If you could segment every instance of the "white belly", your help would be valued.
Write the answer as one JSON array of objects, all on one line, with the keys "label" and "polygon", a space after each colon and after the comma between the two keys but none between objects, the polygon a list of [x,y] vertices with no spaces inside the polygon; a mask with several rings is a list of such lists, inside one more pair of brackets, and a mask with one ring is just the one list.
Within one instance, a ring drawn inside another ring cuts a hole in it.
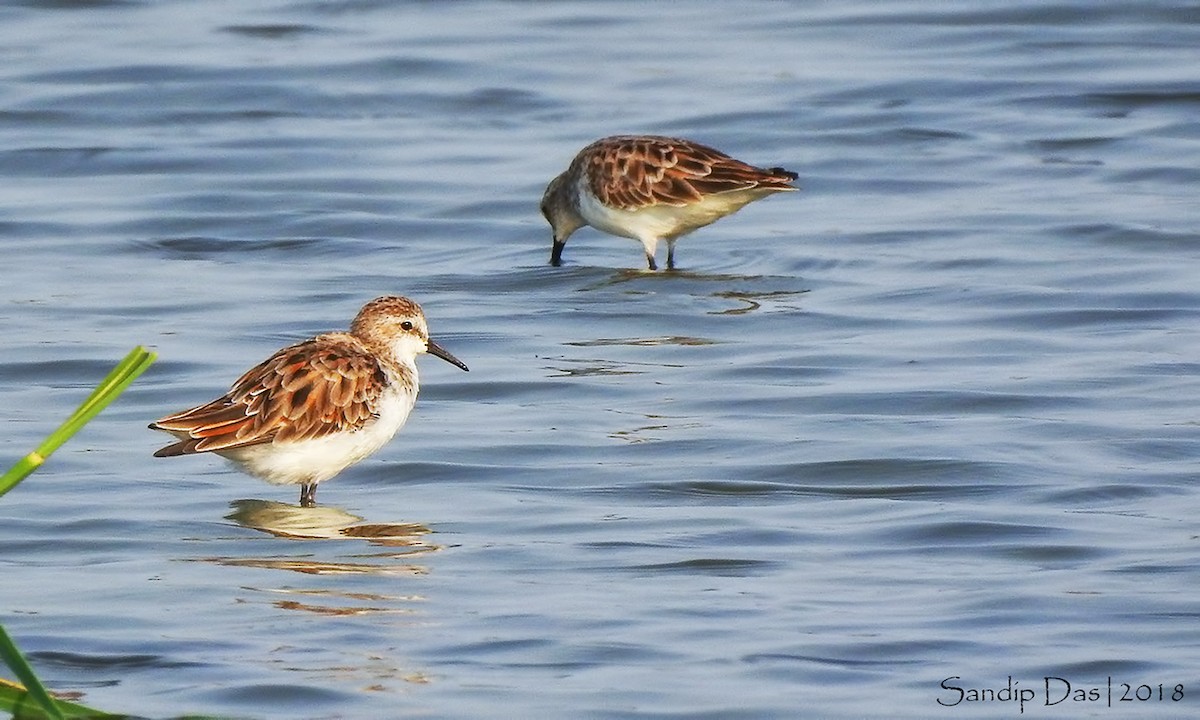
[{"label": "white belly", "polygon": [[594,228],[612,234],[644,241],[671,240],[711,223],[738,210],[754,200],[772,192],[759,189],[724,192],[703,196],[699,201],[683,206],[660,204],[647,206],[636,210],[625,210],[608,207],[602,203],[589,191],[580,191],[579,214]]},{"label": "white belly", "polygon": [[394,385],[381,400],[378,418],[356,431],[295,442],[262,444],[220,452],[250,474],[272,484],[281,485],[317,483],[330,479],[346,468],[370,456],[389,442],[404,424],[415,402],[416,394],[397,391]]},{"label": "white belly", "polygon": [[580,214],[592,228],[615,235],[639,240],[658,239],[673,235],[678,225],[677,215],[680,209],[667,206],[652,206],[635,211],[630,211],[612,208],[601,203],[589,192],[580,193]]}]

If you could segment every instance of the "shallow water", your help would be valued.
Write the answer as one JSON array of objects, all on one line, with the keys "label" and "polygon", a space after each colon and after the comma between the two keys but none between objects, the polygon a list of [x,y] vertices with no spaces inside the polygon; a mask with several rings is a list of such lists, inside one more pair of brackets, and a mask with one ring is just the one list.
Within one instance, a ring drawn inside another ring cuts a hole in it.
[{"label": "shallow water", "polygon": [[[133,344],[153,345],[161,360],[119,401],[0,503],[0,606],[3,622],[50,684],[100,708],[158,718],[194,713],[253,718],[478,717],[1014,717],[1017,701],[963,699],[953,689],[1035,689],[1024,717],[1183,717],[1197,714],[1197,452],[1200,81],[1195,80],[1200,11],[1177,0],[1117,8],[1100,2],[687,3],[75,2],[9,4],[0,10],[1,320],[9,342],[0,364],[1,456],[11,463],[46,435]],[[435,338],[471,366],[470,374],[423,358],[422,395],[409,426],[382,452],[321,487],[316,510],[298,510],[294,490],[258,484],[214,458],[152,459],[163,438],[144,425],[164,413],[211,398],[278,346],[346,323],[367,299],[401,292],[423,303]],[[679,273],[644,273],[638,244],[585,229],[570,240],[562,268],[548,267],[549,233],[536,208],[543,187],[588,140],[620,132],[678,133],[801,175],[803,192],[764,200],[679,242]],[[1046,705],[1046,676],[1114,693]],[[1123,683],[1153,686],[1153,699],[1122,701]]]}]

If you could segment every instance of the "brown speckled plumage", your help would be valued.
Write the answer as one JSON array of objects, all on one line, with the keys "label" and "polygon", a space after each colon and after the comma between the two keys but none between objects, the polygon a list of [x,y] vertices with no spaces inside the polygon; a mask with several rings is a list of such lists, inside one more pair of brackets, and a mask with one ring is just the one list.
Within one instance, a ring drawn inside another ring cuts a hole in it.
[{"label": "brown speckled plumage", "polygon": [[[374,414],[372,408],[390,380],[380,360],[370,353],[363,342],[350,333],[334,333],[320,336],[283,349],[239,378],[225,395],[206,404],[162,418],[151,426],[156,429],[185,434],[184,438],[155,452],[156,458],[227,449],[274,441],[289,442],[326,436],[333,433],[361,428]],[[403,368],[394,368],[401,381],[412,382]]]},{"label": "brown speckled plumage", "polygon": [[154,453],[157,458],[209,452],[220,454],[239,464],[248,472],[275,484],[301,484],[301,505],[313,504],[316,485],[377,450],[403,425],[419,390],[415,356],[426,351],[467,370],[465,365],[430,339],[421,307],[404,297],[389,296],[375,299],[360,310],[347,332],[326,333],[287,347],[243,374],[224,395],[210,402],[159,419],[149,426],[172,434],[177,440]]},{"label": "brown speckled plumage", "polygon": [[631,211],[658,204],[682,207],[699,202],[705,195],[758,188],[783,191],[796,189],[789,183],[799,178],[796,174],[779,168],[764,169],[747,164],[710,147],[684,139],[653,136],[616,136],[597,141],[582,150],[575,160],[586,172],[589,187],[599,200],[609,206]]},{"label": "brown speckled plumage", "polygon": [[796,174],[780,167],[762,168],[747,164],[713,148],[685,139],[656,136],[625,135],[603,138],[583,148],[570,163],[568,169],[550,182],[542,198],[541,210],[554,231],[551,263],[558,266],[567,239],[578,229],[588,224],[602,231],[639,240],[643,245],[650,270],[656,269],[655,250],[660,239],[668,242],[668,268],[673,268],[675,239],[732,213],[753,201],[778,192],[795,191]]}]

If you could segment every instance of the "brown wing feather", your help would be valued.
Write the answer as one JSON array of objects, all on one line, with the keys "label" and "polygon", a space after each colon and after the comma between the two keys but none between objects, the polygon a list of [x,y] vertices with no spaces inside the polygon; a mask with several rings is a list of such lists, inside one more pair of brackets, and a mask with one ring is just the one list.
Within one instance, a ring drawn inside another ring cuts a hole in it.
[{"label": "brown wing feather", "polygon": [[778,167],[764,169],[744,163],[713,148],[683,139],[649,136],[618,136],[597,141],[580,153],[577,162],[581,162],[593,194],[607,205],[627,210],[634,210],[651,205],[662,204],[682,207],[701,200],[704,195],[757,188],[765,190],[795,190],[790,183],[798,178],[796,174]]},{"label": "brown wing feather", "polygon": [[373,408],[388,381],[387,375],[376,359],[354,337],[344,334],[324,335],[283,349],[239,378],[225,395],[209,403],[162,418],[149,427],[175,433],[180,441],[157,451],[156,457],[224,450],[278,440],[287,442],[321,437],[342,430],[360,427],[373,416]]}]

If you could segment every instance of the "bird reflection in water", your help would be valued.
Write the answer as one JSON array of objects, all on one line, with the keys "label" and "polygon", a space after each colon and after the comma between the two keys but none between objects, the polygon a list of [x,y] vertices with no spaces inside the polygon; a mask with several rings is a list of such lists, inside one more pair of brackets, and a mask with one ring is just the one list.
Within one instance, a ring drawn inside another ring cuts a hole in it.
[{"label": "bird reflection in water", "polygon": [[235,510],[225,517],[241,526],[290,540],[362,540],[374,546],[388,548],[384,552],[355,553],[353,562],[317,558],[310,548],[301,555],[273,554],[268,557],[212,557],[207,559],[219,565],[284,570],[312,575],[402,575],[413,576],[429,574],[428,567],[412,562],[418,556],[440,550],[441,546],[428,542],[426,538],[432,531],[422,524],[366,522],[363,518],[330,506],[303,507],[266,500],[246,499],[230,503]]},{"label": "bird reflection in water", "polygon": [[362,518],[335,507],[325,506],[304,507],[266,500],[247,499],[231,502],[234,512],[225,517],[244,527],[291,539],[362,539],[378,545],[436,549],[437,548],[424,542],[423,537],[432,531],[426,526],[413,523],[368,523]]}]

